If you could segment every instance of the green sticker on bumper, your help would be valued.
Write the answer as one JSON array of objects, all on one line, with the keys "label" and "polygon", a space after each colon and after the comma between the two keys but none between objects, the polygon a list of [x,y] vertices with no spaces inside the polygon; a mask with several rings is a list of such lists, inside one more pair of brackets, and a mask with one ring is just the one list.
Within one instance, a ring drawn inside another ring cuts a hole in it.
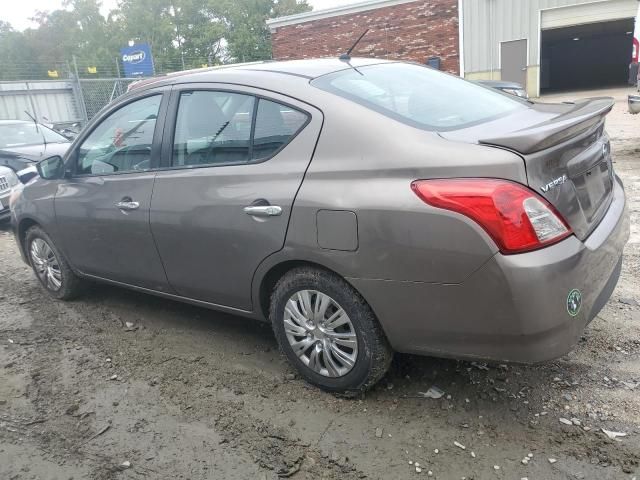
[{"label": "green sticker on bumper", "polygon": [[574,289],[569,292],[567,299],[567,311],[569,315],[573,317],[577,316],[580,310],[582,303],[582,294],[578,289]]}]

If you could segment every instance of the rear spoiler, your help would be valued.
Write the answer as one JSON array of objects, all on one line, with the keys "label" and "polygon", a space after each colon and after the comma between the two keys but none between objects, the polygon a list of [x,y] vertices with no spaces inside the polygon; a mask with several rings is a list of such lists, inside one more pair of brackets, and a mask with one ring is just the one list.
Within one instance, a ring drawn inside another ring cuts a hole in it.
[{"label": "rear spoiler", "polygon": [[481,139],[478,143],[504,147],[523,154],[534,153],[549,148],[588,130],[601,122],[611,110],[615,102],[612,97],[597,97],[577,101],[572,104],[568,104],[571,108],[549,121],[500,137]]}]

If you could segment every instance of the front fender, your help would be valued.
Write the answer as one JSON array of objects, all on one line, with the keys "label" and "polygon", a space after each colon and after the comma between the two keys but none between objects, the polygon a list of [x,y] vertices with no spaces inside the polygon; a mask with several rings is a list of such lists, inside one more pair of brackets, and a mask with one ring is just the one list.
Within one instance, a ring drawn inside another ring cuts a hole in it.
[{"label": "front fender", "polygon": [[12,220],[12,227],[23,261],[29,265],[28,258],[24,249],[24,238],[27,230],[34,225],[40,225],[60,248],[56,241],[57,235],[57,226],[55,212],[54,200],[57,189],[58,182],[38,179],[15,191],[11,200]]}]

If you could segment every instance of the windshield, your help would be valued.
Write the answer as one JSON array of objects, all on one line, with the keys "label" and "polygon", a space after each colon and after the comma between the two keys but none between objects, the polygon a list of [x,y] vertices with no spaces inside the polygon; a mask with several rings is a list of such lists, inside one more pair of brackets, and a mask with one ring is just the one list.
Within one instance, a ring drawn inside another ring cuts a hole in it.
[{"label": "windshield", "polygon": [[65,137],[41,125],[36,126],[32,123],[19,123],[15,124],[10,124],[0,125],[0,148],[7,148],[43,144],[45,138],[47,143],[66,143],[70,141]]},{"label": "windshield", "polygon": [[515,98],[444,73],[425,66],[405,63],[386,63],[343,70],[317,78],[312,82],[314,86],[349,99],[397,120],[419,128],[437,131],[444,131],[462,128],[503,116],[518,109],[527,108],[527,104]]}]

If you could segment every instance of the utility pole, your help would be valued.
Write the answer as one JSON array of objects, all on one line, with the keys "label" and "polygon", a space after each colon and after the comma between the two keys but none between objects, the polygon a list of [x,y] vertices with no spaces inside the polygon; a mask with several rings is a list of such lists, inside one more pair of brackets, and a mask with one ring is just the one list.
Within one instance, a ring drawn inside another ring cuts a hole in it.
[{"label": "utility pole", "polygon": [[174,6],[172,6],[174,20],[176,31],[177,40],[180,52],[182,71],[186,70],[185,65],[182,38],[180,34],[180,27],[178,19],[178,9]]},{"label": "utility pole", "polygon": [[73,54],[72,59],[75,75],[76,92],[76,97],[78,105],[80,109],[80,113],[82,116],[85,126],[88,121],[88,116],[85,103],[84,96],[81,85],[80,80],[76,56]]},{"label": "utility pole", "polygon": [[79,79],[79,74],[77,64],[77,60],[75,55],[72,55],[72,59],[74,70],[75,76],[78,81]]}]

